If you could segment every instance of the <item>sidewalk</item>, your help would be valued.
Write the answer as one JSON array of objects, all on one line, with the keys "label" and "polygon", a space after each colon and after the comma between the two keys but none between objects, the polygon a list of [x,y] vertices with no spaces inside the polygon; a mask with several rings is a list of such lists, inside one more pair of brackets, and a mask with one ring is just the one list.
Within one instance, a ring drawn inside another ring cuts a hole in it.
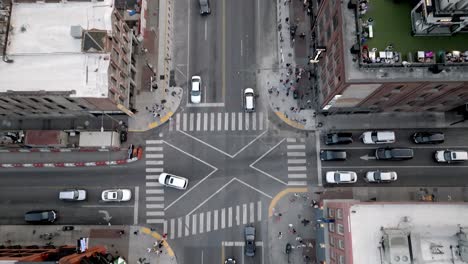
[{"label": "sidewalk", "polygon": [[[152,248],[154,244],[157,240],[161,241],[161,235],[147,228],[136,226],[74,226],[74,231],[62,231],[62,226],[54,225],[45,226],[23,225],[19,226],[9,225],[0,226],[0,236],[3,240],[2,242],[4,246],[12,246],[16,245],[25,246],[35,245],[42,246],[49,244],[56,246],[67,245],[76,245],[77,238],[85,237],[89,237],[89,247],[100,245],[107,247],[107,252],[115,258],[120,256],[127,260],[127,263],[132,264],[140,263],[149,264],[176,264],[177,260],[172,249],[169,245],[170,241],[165,241],[160,249],[164,252],[161,255],[153,252],[148,252],[147,248]],[[52,234],[52,239],[43,238],[44,234]],[[123,234],[119,233],[123,230]]]}]

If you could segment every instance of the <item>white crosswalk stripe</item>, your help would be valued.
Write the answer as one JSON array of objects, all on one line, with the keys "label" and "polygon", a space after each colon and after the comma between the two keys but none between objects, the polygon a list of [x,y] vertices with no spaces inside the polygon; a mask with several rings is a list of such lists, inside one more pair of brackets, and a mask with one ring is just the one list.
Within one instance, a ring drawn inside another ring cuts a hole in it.
[{"label": "white crosswalk stripe", "polygon": [[[263,112],[244,113],[244,112],[207,112],[203,113],[177,113],[175,116],[176,123],[171,121],[170,128],[175,123],[176,130],[189,131],[209,131],[213,132],[224,131],[248,131],[263,130],[265,121]],[[296,149],[293,146],[292,149]]]},{"label": "white crosswalk stripe", "polygon": [[[262,221],[262,201],[252,202],[245,204],[228,207],[189,215],[182,217],[173,218],[165,222],[168,226],[166,228],[170,231],[169,235],[171,239],[185,237],[200,234],[207,233],[234,227],[240,225],[241,217],[243,224],[253,223]],[[154,212],[147,212],[147,215],[157,216],[161,214],[156,211]],[[240,209],[242,205],[242,210]]]},{"label": "white crosswalk stripe", "polygon": [[[163,224],[166,229],[168,222],[165,221],[164,202],[164,188],[159,182],[159,173],[163,172],[164,161],[163,148],[163,140],[146,140],[146,170],[147,174],[145,178],[145,193],[146,223],[149,224]],[[180,120],[180,116],[176,119]],[[174,228],[172,224],[170,228]]]},{"label": "white crosswalk stripe", "polygon": [[307,186],[307,165],[306,148],[305,139],[301,138],[298,140],[295,138],[287,138],[287,157],[288,157],[287,161],[288,167],[287,165],[288,173],[288,185],[293,186]]}]

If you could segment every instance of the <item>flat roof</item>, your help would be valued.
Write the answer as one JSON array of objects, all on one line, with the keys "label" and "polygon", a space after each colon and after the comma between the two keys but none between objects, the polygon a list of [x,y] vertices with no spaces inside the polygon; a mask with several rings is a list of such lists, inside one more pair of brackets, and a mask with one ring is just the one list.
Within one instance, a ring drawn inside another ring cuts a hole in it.
[{"label": "flat roof", "polygon": [[[446,250],[448,246],[458,244],[455,234],[460,231],[460,227],[467,227],[466,219],[468,219],[468,204],[417,203],[406,204],[372,203],[361,203],[350,206],[349,226],[350,224],[353,258],[353,263],[381,263],[381,257],[379,248],[382,236],[381,228],[408,228],[412,234],[418,234],[421,238],[418,250],[420,250],[423,261],[417,263],[454,263],[458,264],[465,263],[456,257],[451,261],[452,256],[449,250]],[[428,245],[431,241],[443,245],[445,254],[435,256],[430,253]],[[408,218],[408,222],[403,221]],[[434,257],[438,259],[434,262]]]},{"label": "flat roof", "polygon": [[9,41],[6,54],[12,63],[0,62],[0,92],[15,91],[25,92],[30,91],[75,91],[74,97],[107,97],[108,89],[107,71],[109,66],[110,53],[85,53],[81,51],[82,38],[75,38],[70,34],[72,26],[80,26],[85,30],[104,30],[110,32],[112,28],[111,18],[113,9],[112,0],[105,0],[101,2],[34,3],[17,3],[13,4],[11,16],[11,30],[9,36]]}]

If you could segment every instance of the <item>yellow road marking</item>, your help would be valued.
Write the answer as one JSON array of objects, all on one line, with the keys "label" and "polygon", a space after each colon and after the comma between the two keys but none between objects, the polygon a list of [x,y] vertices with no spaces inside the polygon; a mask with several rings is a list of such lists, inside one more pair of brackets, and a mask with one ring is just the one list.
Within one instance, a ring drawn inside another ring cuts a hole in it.
[{"label": "yellow road marking", "polygon": [[273,209],[276,205],[279,200],[283,197],[289,193],[303,193],[308,191],[308,188],[304,187],[300,188],[287,188],[278,193],[272,200],[270,203],[269,207],[268,212],[269,217],[273,216]]},{"label": "yellow road marking", "polygon": [[284,113],[277,111],[276,110],[275,114],[286,123],[291,126],[299,129],[303,129],[305,128],[304,125],[301,124],[297,122],[291,120],[284,115]]}]

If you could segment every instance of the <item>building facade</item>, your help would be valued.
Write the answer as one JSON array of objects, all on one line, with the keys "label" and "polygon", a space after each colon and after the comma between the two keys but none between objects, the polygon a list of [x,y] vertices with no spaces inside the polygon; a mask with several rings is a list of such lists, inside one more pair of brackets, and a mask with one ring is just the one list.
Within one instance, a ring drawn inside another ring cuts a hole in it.
[{"label": "building facade", "polygon": [[4,45],[2,60],[0,64],[0,116],[11,118],[64,117],[83,115],[91,113],[124,113],[132,116],[136,91],[136,60],[135,55],[138,43],[133,31],[124,20],[122,13],[116,9],[112,0],[101,1],[41,1],[16,1],[8,5],[3,5],[2,20],[6,22],[2,37]]},{"label": "building facade", "polygon": [[[312,25],[315,50],[324,50],[315,64],[317,107],[324,113],[359,113],[399,111],[406,112],[434,111],[441,112],[449,111],[468,103],[468,48],[465,44],[468,40],[466,21],[456,22],[457,30],[449,35],[432,35],[424,37],[415,36],[413,29],[414,14],[420,5],[419,1],[381,1],[353,0],[349,1],[327,0],[315,0],[313,4],[314,21]],[[422,0],[434,4],[444,0]],[[459,4],[458,8],[468,11],[466,5]],[[453,21],[461,18],[454,14]],[[392,17],[391,14],[397,14],[402,17]]]}]

